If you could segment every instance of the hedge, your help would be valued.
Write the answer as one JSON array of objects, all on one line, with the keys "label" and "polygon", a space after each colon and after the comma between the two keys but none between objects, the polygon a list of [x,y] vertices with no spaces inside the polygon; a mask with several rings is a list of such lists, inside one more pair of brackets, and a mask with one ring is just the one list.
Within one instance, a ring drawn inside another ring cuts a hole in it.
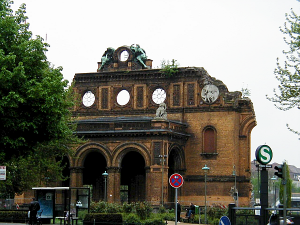
[{"label": "hedge", "polygon": [[122,214],[116,213],[112,213],[108,214],[104,213],[89,213],[85,215],[83,223],[86,225],[93,223],[98,223],[102,225],[103,223],[103,225],[108,224],[106,225],[115,224],[122,224],[123,221]]},{"label": "hedge", "polygon": [[3,210],[5,211],[0,211],[0,220],[1,222],[12,221],[24,221],[24,223],[27,219],[28,221],[28,211],[13,211]]}]

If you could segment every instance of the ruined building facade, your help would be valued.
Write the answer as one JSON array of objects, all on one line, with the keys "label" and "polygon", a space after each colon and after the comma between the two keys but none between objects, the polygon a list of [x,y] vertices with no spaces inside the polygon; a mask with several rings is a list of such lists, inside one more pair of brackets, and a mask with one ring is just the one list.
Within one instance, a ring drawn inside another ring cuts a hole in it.
[{"label": "ruined building facade", "polygon": [[[204,173],[202,169],[205,165],[210,168],[207,174],[207,201],[208,205],[217,204],[227,204],[234,201],[231,192],[236,182],[239,205],[248,205],[250,201],[251,186],[250,181],[250,155],[251,131],[256,124],[254,111],[251,100],[247,98],[242,98],[240,92],[229,92],[225,84],[221,81],[211,77],[205,69],[200,67],[179,68],[173,74],[170,70],[152,69],[152,61],[146,58],[145,51],[138,46],[123,46],[116,49],[108,48],[98,65],[97,72],[76,74],[73,79],[75,91],[80,97],[81,101],[73,110],[73,114],[77,122],[77,135],[87,141],[77,148],[74,156],[68,159],[69,172],[70,178],[68,185],[72,187],[80,187],[86,185],[93,185],[92,196],[95,201],[106,199],[110,202],[126,202],[147,201],[154,205],[166,204],[174,202],[175,189],[170,186],[169,178],[174,172],[183,175],[184,183],[178,190],[178,197],[183,205],[187,205],[191,202],[198,205],[204,205]],[[109,174],[107,179],[102,175],[105,171]],[[234,170],[236,176],[232,175]]]}]

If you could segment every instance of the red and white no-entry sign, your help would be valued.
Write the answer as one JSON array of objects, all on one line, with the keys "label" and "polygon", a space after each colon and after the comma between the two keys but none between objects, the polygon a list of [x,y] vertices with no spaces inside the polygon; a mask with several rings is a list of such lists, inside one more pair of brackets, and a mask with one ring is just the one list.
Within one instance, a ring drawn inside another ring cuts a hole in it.
[{"label": "red and white no-entry sign", "polygon": [[170,185],[174,188],[178,188],[182,186],[183,182],[184,181],[182,176],[179,174],[172,174],[169,179],[169,181]]}]

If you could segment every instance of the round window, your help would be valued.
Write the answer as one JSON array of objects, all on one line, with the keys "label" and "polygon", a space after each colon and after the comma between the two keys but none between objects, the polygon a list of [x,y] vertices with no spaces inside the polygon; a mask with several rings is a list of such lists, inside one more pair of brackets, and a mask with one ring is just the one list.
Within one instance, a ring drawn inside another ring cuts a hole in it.
[{"label": "round window", "polygon": [[157,104],[159,104],[165,101],[166,97],[166,93],[164,89],[160,88],[159,88],[155,90],[152,95],[152,100]]},{"label": "round window", "polygon": [[91,91],[87,91],[83,96],[82,101],[84,106],[89,107],[93,105],[95,101],[95,96]]},{"label": "round window", "polygon": [[129,53],[125,50],[121,52],[120,57],[120,61],[124,62],[128,59],[129,55]]},{"label": "round window", "polygon": [[128,91],[127,90],[123,90],[119,92],[117,96],[117,103],[122,106],[126,105],[129,101],[130,99],[130,95]]}]

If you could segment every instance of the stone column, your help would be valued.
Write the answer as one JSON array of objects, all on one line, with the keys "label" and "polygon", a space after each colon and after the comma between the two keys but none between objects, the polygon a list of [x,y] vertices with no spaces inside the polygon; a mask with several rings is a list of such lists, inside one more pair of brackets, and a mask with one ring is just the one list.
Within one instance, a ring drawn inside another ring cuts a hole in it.
[{"label": "stone column", "polygon": [[120,203],[120,185],[121,181],[120,167],[108,167],[107,169],[108,175],[109,173],[107,180],[107,201],[111,203],[113,202]]},{"label": "stone column", "polygon": [[70,187],[82,187],[83,185],[83,167],[70,167]]}]

